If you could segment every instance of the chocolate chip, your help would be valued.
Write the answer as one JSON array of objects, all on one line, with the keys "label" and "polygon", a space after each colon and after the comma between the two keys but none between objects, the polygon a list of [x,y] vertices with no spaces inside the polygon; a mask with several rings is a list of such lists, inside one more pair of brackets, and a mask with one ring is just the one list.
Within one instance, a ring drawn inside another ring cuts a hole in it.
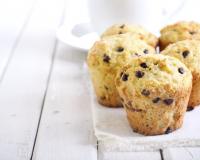
[{"label": "chocolate chip", "polygon": [[125,27],[125,24],[124,24],[119,27],[122,29]]},{"label": "chocolate chip", "polygon": [[171,128],[169,127],[168,127],[165,132],[165,134],[168,134],[172,132]]},{"label": "chocolate chip", "polygon": [[139,65],[143,68],[148,68],[147,64],[146,63],[142,63]]},{"label": "chocolate chip", "polygon": [[178,71],[180,74],[184,74],[184,70],[181,66],[179,69],[178,67]]},{"label": "chocolate chip", "polygon": [[143,51],[145,54],[148,54],[149,51],[146,49]]},{"label": "chocolate chip", "polygon": [[123,34],[120,30],[118,33],[119,34]]},{"label": "chocolate chip", "polygon": [[134,54],[139,57],[140,55],[137,53]]},{"label": "chocolate chip", "polygon": [[149,96],[150,95],[150,91],[145,89],[143,89],[141,93],[141,94],[145,96]]},{"label": "chocolate chip", "polygon": [[153,99],[152,101],[153,103],[157,103],[162,99],[160,97],[157,97]]},{"label": "chocolate chip", "polygon": [[196,33],[195,31],[190,31],[188,32],[192,35]]},{"label": "chocolate chip", "polygon": [[106,86],[103,87],[107,90],[108,90],[108,87]]},{"label": "chocolate chip", "polygon": [[172,99],[164,99],[163,102],[167,105],[171,105],[172,104],[174,100]]},{"label": "chocolate chip", "polygon": [[184,50],[186,51],[183,51],[182,55],[185,59],[189,54],[190,52],[188,50]]},{"label": "chocolate chip", "polygon": [[189,106],[187,107],[187,111],[192,111],[194,108],[195,107]]},{"label": "chocolate chip", "polygon": [[129,80],[128,79],[128,76],[130,75],[127,74],[123,74],[122,76],[122,80],[125,81]]},{"label": "chocolate chip", "polygon": [[144,76],[144,72],[140,71],[136,71],[135,74],[136,77],[141,78]]},{"label": "chocolate chip", "polygon": [[122,47],[118,47],[116,51],[121,52],[125,51],[124,50],[124,48]]},{"label": "chocolate chip", "polygon": [[108,55],[104,54],[103,56],[103,60],[105,63],[109,63],[110,59],[110,57]]}]

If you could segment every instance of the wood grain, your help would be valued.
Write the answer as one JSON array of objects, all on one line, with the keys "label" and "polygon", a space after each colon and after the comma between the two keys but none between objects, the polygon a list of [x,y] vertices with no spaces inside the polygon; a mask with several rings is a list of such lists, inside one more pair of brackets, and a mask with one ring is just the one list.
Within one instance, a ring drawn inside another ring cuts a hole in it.
[{"label": "wood grain", "polygon": [[163,152],[163,156],[164,160],[199,160],[200,158],[200,148],[198,147],[184,147],[180,148],[172,148],[164,149]]},{"label": "wood grain", "polygon": [[[34,10],[23,31],[13,51],[12,59],[11,59],[1,83],[0,88],[0,128],[1,126],[0,135],[0,157],[4,160],[9,160],[13,159],[18,160],[26,160],[30,159],[35,138],[36,131],[45,92],[52,59],[53,51],[55,44],[55,30],[59,24],[63,8],[63,0],[38,0]],[[9,36],[9,32],[5,32],[5,37]],[[16,36],[18,30],[14,30]],[[27,3],[24,2],[25,8]],[[9,46],[12,46],[11,42]],[[23,5],[22,1],[20,4]]]},{"label": "wood grain", "polygon": [[35,160],[50,160],[63,160],[67,159],[74,160],[82,160],[86,159],[91,160],[97,160],[97,143],[93,133],[92,121],[92,117],[90,107],[90,100],[84,79],[83,65],[86,54],[81,52],[77,52],[76,50],[68,49],[64,45],[60,44],[58,48],[53,70],[47,94],[44,107],[37,140],[33,158]]}]

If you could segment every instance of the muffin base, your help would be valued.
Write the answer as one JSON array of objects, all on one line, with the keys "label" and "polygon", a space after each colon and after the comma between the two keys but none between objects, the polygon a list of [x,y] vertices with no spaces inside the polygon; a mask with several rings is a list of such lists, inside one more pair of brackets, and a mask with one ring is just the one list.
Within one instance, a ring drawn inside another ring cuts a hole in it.
[{"label": "muffin base", "polygon": [[[108,92],[102,92],[102,91],[97,88],[99,87],[94,86],[94,87],[96,94],[97,99],[99,104],[103,105],[104,107],[115,108],[119,108],[124,106],[122,104],[118,93],[117,90],[115,90],[111,92],[112,91]],[[94,84],[95,86],[95,83]]]},{"label": "muffin base", "polygon": [[[132,127],[133,131],[144,135],[156,135],[167,134],[176,130],[182,126],[183,122],[184,115],[186,111],[192,87],[190,87],[190,88],[186,90],[187,89],[177,91],[175,95],[174,94],[174,99],[176,99],[175,104],[174,106],[156,106],[154,107],[153,104],[148,106],[147,105],[148,110],[143,110],[138,107],[137,109],[134,109],[133,106],[128,106],[127,103],[127,99],[124,105],[124,107],[126,111],[128,120],[131,127]],[[162,107],[160,108],[155,108],[156,107]]]},{"label": "muffin base", "polygon": [[193,108],[198,107],[198,106],[200,103],[200,76],[197,77],[196,75],[195,77],[193,73],[193,85],[189,101],[188,108]]},{"label": "muffin base", "polygon": [[[150,136],[151,135],[158,135],[167,134],[172,132],[180,128],[182,128],[181,127],[183,123],[183,115],[185,111],[184,112],[180,114],[179,119],[168,125],[167,124],[168,122],[166,121],[166,126],[162,128],[154,127],[149,127],[142,119],[141,121],[141,116],[138,115],[138,116],[132,111],[126,109],[127,114],[127,118],[131,127],[133,130],[133,131],[141,134]],[[153,123],[156,123],[156,119],[155,122]]]},{"label": "muffin base", "polygon": [[99,98],[97,98],[99,104],[103,105],[104,107],[113,108],[122,108],[123,107],[122,104],[111,100],[103,100]]}]

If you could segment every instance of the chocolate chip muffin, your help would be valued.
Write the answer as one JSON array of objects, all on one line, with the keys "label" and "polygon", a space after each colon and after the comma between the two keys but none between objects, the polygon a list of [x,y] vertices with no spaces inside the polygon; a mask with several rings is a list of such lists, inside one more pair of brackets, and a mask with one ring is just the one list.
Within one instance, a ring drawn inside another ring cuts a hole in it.
[{"label": "chocolate chip muffin", "polygon": [[162,54],[176,57],[177,58],[181,61],[191,70],[193,77],[193,85],[191,94],[188,106],[188,110],[190,110],[194,108],[196,106],[200,104],[200,41],[194,40],[183,40],[185,41],[180,41],[170,45],[164,50],[160,53]]},{"label": "chocolate chip muffin", "polygon": [[191,22],[182,21],[171,25],[169,25],[165,27],[160,31],[161,35],[159,39],[159,41],[160,49],[162,50],[170,44],[179,41],[188,39],[192,40],[192,39],[196,40],[200,40],[200,24],[196,22],[191,21]]},{"label": "chocolate chip muffin", "polygon": [[160,55],[161,54],[153,54],[135,58],[131,60],[129,64],[124,66],[117,75],[116,82],[116,86],[119,92],[124,107],[127,113],[127,117],[130,124],[134,131],[146,135],[153,135],[166,134],[171,132],[181,127],[182,126],[184,114],[186,110],[191,90],[192,84],[192,76],[190,70],[181,62],[177,59],[173,57]]},{"label": "chocolate chip muffin", "polygon": [[134,37],[138,39],[144,40],[145,42],[155,48],[157,46],[158,42],[158,38],[154,35],[145,29],[140,26],[124,24],[117,24],[115,25],[114,25],[109,28],[103,33],[101,37],[105,37],[113,35],[129,33],[130,34]]},{"label": "chocolate chip muffin", "polygon": [[155,53],[155,49],[144,42],[136,39],[131,36],[124,34],[120,34],[122,35],[116,35],[107,37],[101,40],[96,42],[90,50],[88,54],[87,61],[89,68],[90,73],[93,84],[99,103],[109,107],[118,107],[122,106],[117,90],[115,86],[115,79],[117,71],[125,64],[129,61],[135,57],[142,55],[149,54],[153,54]]}]

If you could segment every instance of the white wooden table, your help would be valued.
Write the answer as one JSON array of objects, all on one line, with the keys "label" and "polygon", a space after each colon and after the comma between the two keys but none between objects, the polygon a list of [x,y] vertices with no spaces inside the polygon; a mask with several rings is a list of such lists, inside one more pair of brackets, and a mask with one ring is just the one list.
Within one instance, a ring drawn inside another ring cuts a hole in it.
[{"label": "white wooden table", "polygon": [[[103,148],[102,144],[98,142],[93,133],[91,113],[88,92],[83,79],[83,66],[86,56],[86,54],[58,42],[55,37],[55,32],[58,26],[64,21],[76,18],[78,19],[77,15],[72,15],[72,1],[58,0],[4,0],[0,2],[0,159],[5,160],[89,160],[142,160],[146,159],[151,160],[187,160],[200,160],[200,148],[169,148],[153,152],[106,152]],[[81,13],[81,8],[77,11]]]}]

